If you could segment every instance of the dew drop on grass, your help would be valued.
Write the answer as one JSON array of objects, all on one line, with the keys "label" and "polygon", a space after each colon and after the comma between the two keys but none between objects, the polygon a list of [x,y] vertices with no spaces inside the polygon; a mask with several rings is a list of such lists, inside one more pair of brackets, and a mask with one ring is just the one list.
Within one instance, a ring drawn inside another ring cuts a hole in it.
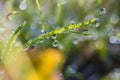
[{"label": "dew drop on grass", "polygon": [[114,43],[116,43],[117,39],[115,36],[111,36],[109,39],[109,42],[113,44]]},{"label": "dew drop on grass", "polygon": [[106,9],[104,8],[100,8],[100,14],[105,14],[106,13]]},{"label": "dew drop on grass", "polygon": [[57,47],[58,46],[58,42],[59,41],[55,40],[54,41],[52,44],[53,47]]},{"label": "dew drop on grass", "polygon": [[55,39],[57,38],[57,34],[53,34],[55,35],[51,35],[53,36],[50,38]]},{"label": "dew drop on grass", "polygon": [[42,39],[40,39],[39,42],[42,43],[45,41]]},{"label": "dew drop on grass", "polygon": [[75,45],[76,45],[80,42],[76,39],[75,39],[71,42]]},{"label": "dew drop on grass", "polygon": [[41,34],[44,34],[45,32],[45,30],[43,28],[41,31]]},{"label": "dew drop on grass", "polygon": [[100,19],[98,18],[96,18],[96,20],[93,24],[94,27],[99,27],[100,25]]},{"label": "dew drop on grass", "polygon": [[27,8],[26,1],[27,0],[23,0],[20,4],[19,7],[21,10],[25,10]]}]

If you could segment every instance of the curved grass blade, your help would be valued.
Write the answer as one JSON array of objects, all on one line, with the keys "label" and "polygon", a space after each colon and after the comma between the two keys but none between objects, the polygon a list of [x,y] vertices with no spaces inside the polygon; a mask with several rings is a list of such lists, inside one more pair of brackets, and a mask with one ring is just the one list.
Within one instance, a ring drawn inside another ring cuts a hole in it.
[{"label": "curved grass blade", "polygon": [[82,28],[80,27],[85,26],[90,24],[97,23],[95,22],[99,19],[97,18],[93,18],[93,19],[86,21],[85,21],[81,23],[69,25],[67,27],[63,27],[59,29],[57,29],[53,31],[46,33],[36,38],[29,40],[26,44],[26,48],[28,48],[34,44],[35,44],[40,41],[44,39],[52,36],[57,34],[61,34],[65,32],[77,29]]},{"label": "curved grass blade", "polygon": [[1,55],[1,59],[3,60],[8,56],[9,56],[11,50],[17,37],[19,34],[22,27],[26,25],[24,24],[20,24],[22,25],[17,26],[16,30],[11,33],[9,40],[5,43],[5,48],[4,46],[3,51]]}]

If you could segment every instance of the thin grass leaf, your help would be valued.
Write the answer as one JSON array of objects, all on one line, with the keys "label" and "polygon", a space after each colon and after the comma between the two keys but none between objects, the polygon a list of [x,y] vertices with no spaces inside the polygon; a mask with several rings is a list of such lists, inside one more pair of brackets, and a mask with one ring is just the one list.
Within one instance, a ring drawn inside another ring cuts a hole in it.
[{"label": "thin grass leaf", "polygon": [[46,28],[45,27],[45,25],[43,24],[45,21],[45,19],[40,6],[39,1],[40,0],[36,0],[36,4],[40,15],[40,17],[42,21],[42,29]]},{"label": "thin grass leaf", "polygon": [[59,29],[57,29],[53,31],[43,34],[40,36],[36,38],[29,40],[26,44],[26,48],[28,48],[34,44],[35,44],[40,41],[46,38],[50,37],[54,35],[58,35],[63,33],[66,32],[77,29],[82,28],[80,27],[84,26],[97,22],[95,21],[99,19],[98,18],[94,18],[94,19],[89,20],[81,23],[69,25],[67,27],[63,27]]},{"label": "thin grass leaf", "polygon": [[13,46],[16,39],[19,34],[22,27],[26,25],[24,24],[20,24],[22,25],[17,26],[16,30],[12,32],[12,34],[10,36],[9,40],[5,43],[5,47],[3,49],[2,56],[1,54],[1,59],[4,60],[8,55],[9,57],[10,51],[11,51]]},{"label": "thin grass leaf", "polygon": [[[63,22],[63,19],[62,18],[63,18],[62,12],[63,12],[63,5],[62,5],[63,0],[59,0],[59,3],[57,4],[57,23],[58,25],[62,25]],[[59,5],[58,5],[59,4]]]}]

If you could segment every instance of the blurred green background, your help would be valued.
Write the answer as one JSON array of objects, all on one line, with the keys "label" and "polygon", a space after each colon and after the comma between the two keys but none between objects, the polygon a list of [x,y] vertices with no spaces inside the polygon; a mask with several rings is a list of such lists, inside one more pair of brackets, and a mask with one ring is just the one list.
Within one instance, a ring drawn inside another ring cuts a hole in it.
[{"label": "blurred green background", "polygon": [[[44,33],[48,32],[53,31],[62,27],[66,27],[67,25],[74,24],[94,18],[99,18],[100,20],[99,26],[95,27],[97,26],[92,25],[84,26],[77,31],[77,33],[72,32],[64,33],[66,34],[57,35],[57,39],[58,43],[57,44],[53,44],[54,40],[50,38],[51,39],[46,39],[41,43],[35,44],[35,46],[40,48],[45,49],[49,47],[54,47],[54,45],[57,45],[57,48],[64,53],[66,60],[64,64],[62,65],[63,67],[62,71],[64,80],[120,80],[120,26],[120,1],[118,0],[39,0],[40,5],[41,7],[42,15],[44,19],[45,20],[42,19],[35,0],[0,0],[0,53],[2,53],[4,43],[8,40],[9,36],[13,30],[15,30],[16,26],[21,24],[25,22],[26,26],[22,28],[20,35],[18,37],[17,42],[22,44],[25,48],[25,43],[31,39],[35,38],[39,36]],[[84,35],[87,34],[89,35]]]}]

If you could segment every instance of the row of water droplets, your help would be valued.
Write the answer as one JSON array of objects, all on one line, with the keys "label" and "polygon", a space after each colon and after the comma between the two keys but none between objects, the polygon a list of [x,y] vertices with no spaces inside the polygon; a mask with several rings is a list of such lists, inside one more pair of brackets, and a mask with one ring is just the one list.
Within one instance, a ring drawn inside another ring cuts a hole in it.
[{"label": "row of water droplets", "polygon": [[[56,34],[51,35],[53,36],[47,37],[47,39],[51,39],[49,38],[51,37],[52,40],[53,38],[52,46],[54,47],[58,47],[59,45],[59,41],[57,40],[57,36],[60,34],[66,34],[72,32],[77,31],[77,29],[71,29],[69,30],[63,31],[62,33],[60,32],[57,34]],[[41,32],[40,36],[47,34],[46,33],[46,31],[42,29]],[[42,39],[41,37],[38,42],[39,43],[43,43],[44,41],[43,37]],[[95,19],[97,20],[92,24],[97,24],[99,21],[99,19]],[[76,41],[75,44],[77,44]],[[66,26],[65,28],[67,28]],[[58,30],[59,30],[59,29],[58,28]]]},{"label": "row of water droplets", "polygon": [[[49,38],[52,37],[50,38],[54,40],[52,43],[53,48],[54,47],[58,47],[59,45],[59,41],[57,39],[58,34],[53,34],[53,35],[49,37],[47,37],[47,39],[51,39]],[[96,18],[96,21],[93,23],[91,24],[95,27],[99,27],[100,23],[100,22],[99,18]],[[64,34],[76,31],[78,29],[72,29],[64,31],[63,30],[62,34]],[[99,14],[103,14],[106,13],[106,9],[105,8],[101,8],[100,11],[101,13]],[[47,34],[46,33],[44,29],[42,29],[41,32],[40,36]],[[45,42],[44,41],[43,37],[42,39],[41,37],[38,42],[41,43]],[[73,44],[78,44],[78,42],[76,38],[73,42]],[[58,28],[58,30],[59,30],[59,29]],[[60,33],[60,34],[61,34],[62,33]]]},{"label": "row of water droplets", "polygon": [[13,32],[12,30],[12,33],[10,35],[9,40],[6,41],[8,42],[6,42],[1,55],[1,59],[3,60],[4,59],[2,58],[7,59],[9,55],[12,50],[12,49],[17,37],[19,34],[22,27],[25,26],[26,23],[24,23],[18,26],[17,27]]},{"label": "row of water droplets", "polygon": [[[76,38],[72,40],[72,42],[75,46],[76,45],[80,42],[78,41],[83,41],[87,39],[97,40],[98,36],[98,33],[95,31],[85,30],[84,29],[83,34],[84,35],[84,33],[88,35],[86,36],[81,36],[83,38]],[[94,23],[92,23],[92,26],[97,28],[98,27],[100,26],[100,19],[98,17]],[[98,10],[100,15],[104,15],[106,12],[106,8],[101,8]],[[113,41],[113,36],[112,39]],[[114,40],[115,42],[115,37]]]},{"label": "row of water droplets", "polygon": [[54,40],[52,44],[53,47],[58,47],[58,40],[55,38],[57,38],[57,34],[54,34],[51,38]]},{"label": "row of water droplets", "polygon": [[[45,38],[47,39],[51,39],[49,38],[53,39],[52,46],[54,47],[58,47],[58,45],[57,34],[54,34],[50,37]],[[47,33],[46,32],[46,31],[42,29],[41,32],[40,36],[41,34],[41,36]],[[39,39],[38,43],[42,43],[46,40],[43,39]]]}]

